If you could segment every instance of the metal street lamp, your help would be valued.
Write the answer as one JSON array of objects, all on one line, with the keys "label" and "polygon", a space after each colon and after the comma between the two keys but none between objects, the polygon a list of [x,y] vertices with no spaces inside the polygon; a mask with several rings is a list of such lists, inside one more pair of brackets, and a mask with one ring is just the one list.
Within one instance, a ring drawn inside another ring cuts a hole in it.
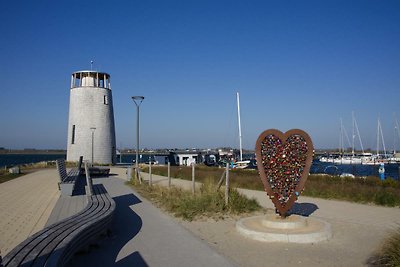
[{"label": "metal street lamp", "polygon": [[94,133],[96,129],[95,127],[92,127],[90,128],[92,132],[91,141],[92,141],[91,148],[91,162],[93,166],[94,162]]},{"label": "metal street lamp", "polygon": [[139,108],[144,99],[144,96],[132,96],[132,100],[133,100],[137,108],[137,133],[136,137],[137,137],[136,141],[137,145],[136,152],[136,162],[135,160],[136,169],[135,174],[136,172],[136,178],[139,179],[138,173],[139,153]]}]

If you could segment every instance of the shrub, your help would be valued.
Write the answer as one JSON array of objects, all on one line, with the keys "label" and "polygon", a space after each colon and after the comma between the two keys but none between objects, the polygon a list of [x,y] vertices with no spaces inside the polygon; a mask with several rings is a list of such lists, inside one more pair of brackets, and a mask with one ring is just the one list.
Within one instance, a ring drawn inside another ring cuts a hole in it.
[{"label": "shrub", "polygon": [[0,183],[6,182],[12,180],[21,176],[25,174],[20,173],[22,174],[11,174],[7,172],[2,172],[4,173],[0,174]]},{"label": "shrub", "polygon": [[374,176],[367,176],[365,179],[365,183],[366,185],[375,186],[379,186],[381,184],[381,180],[378,177]]},{"label": "shrub", "polygon": [[400,227],[398,227],[391,235],[391,236],[384,241],[382,246],[380,250],[374,255],[369,259],[367,263],[371,266],[400,266]]},{"label": "shrub", "polygon": [[[378,205],[391,206],[400,206],[400,185],[399,181],[389,178],[383,181],[378,178],[373,176],[358,178],[352,178],[348,177],[344,178],[337,176],[313,174],[309,176],[305,186],[305,190],[302,194],[306,196],[352,201],[362,203],[373,203]],[[259,190],[264,190],[259,174],[256,170],[245,170],[239,169],[237,170],[230,170],[230,179],[232,187]],[[196,181],[202,182],[206,179],[210,179],[216,183],[220,178],[224,170],[223,168],[200,166],[196,166]],[[189,180],[191,179],[191,167],[171,166],[171,177],[179,178]],[[166,175],[168,169],[162,166],[158,166],[153,169],[154,174]]]},{"label": "shrub", "polygon": [[390,187],[394,188],[398,187],[398,185],[399,183],[395,180],[392,178],[390,177],[382,181],[382,185],[385,187]]},{"label": "shrub", "polygon": [[395,207],[397,203],[395,194],[393,191],[385,190],[380,190],[375,194],[374,203],[378,204],[379,205]]},{"label": "shrub", "polygon": [[230,200],[228,205],[225,204],[225,198],[222,190],[216,190],[216,186],[212,179],[208,178],[194,196],[191,191],[186,191],[175,187],[167,188],[159,186],[151,186],[151,187],[144,183],[140,185],[134,178],[132,183],[137,191],[160,207],[173,214],[176,216],[190,221],[196,218],[204,216],[217,219],[229,214],[239,214],[253,212],[261,209],[261,207],[256,200],[247,198],[234,189],[231,190],[229,196]]}]

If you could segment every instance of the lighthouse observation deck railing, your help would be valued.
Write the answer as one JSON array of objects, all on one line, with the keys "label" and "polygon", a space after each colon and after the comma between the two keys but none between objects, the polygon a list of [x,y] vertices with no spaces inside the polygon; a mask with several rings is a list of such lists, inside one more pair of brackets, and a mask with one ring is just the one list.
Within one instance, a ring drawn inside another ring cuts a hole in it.
[{"label": "lighthouse observation deck railing", "polygon": [[72,88],[83,87],[96,87],[108,89],[111,89],[110,79],[110,75],[106,73],[104,73],[93,71],[81,71],[79,72],[75,72],[72,74],[71,81],[71,90]]}]

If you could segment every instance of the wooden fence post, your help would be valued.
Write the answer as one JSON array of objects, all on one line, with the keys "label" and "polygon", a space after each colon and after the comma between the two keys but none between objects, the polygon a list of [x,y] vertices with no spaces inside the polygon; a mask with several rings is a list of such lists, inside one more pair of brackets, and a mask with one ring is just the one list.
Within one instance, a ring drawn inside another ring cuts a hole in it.
[{"label": "wooden fence post", "polygon": [[170,170],[170,162],[168,162],[168,187],[170,188],[171,187],[171,183]]},{"label": "wooden fence post", "polygon": [[226,168],[224,168],[224,170],[219,181],[217,185],[217,191],[219,190],[223,182],[226,175],[225,176],[226,172]]},{"label": "wooden fence post", "polygon": [[149,186],[152,186],[152,163],[150,158],[149,165]]},{"label": "wooden fence post", "polygon": [[229,163],[227,163],[226,166],[226,175],[225,192],[225,204],[228,205],[229,201],[229,181],[230,183],[229,178]]},{"label": "wooden fence post", "polygon": [[130,181],[131,181],[133,170],[133,169],[132,165],[131,165],[127,167],[127,171],[126,172],[127,176],[127,180]]},{"label": "wooden fence post", "polygon": [[137,179],[138,179],[140,184],[142,184],[142,180],[140,172],[140,167],[137,169],[136,170]]},{"label": "wooden fence post", "polygon": [[195,163],[192,163],[192,193],[195,194]]}]

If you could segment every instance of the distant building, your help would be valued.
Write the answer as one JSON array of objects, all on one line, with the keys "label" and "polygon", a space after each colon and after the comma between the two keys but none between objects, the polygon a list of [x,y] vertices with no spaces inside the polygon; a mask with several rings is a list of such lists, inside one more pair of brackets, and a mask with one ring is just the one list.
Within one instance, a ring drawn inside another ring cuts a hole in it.
[{"label": "distant building", "polygon": [[115,131],[113,107],[112,94],[109,74],[95,71],[79,71],[73,73],[71,79],[68,130],[67,161],[78,161],[80,156],[83,156],[84,160],[92,161],[96,163],[105,164],[114,164],[116,161],[116,148]]},{"label": "distant building", "polygon": [[169,159],[172,165],[186,166],[190,166],[193,164],[202,163],[202,160],[201,153],[193,151],[174,151],[170,153],[170,155]]},{"label": "distant building", "polygon": [[218,149],[218,155],[220,159],[225,159],[230,160],[234,158],[235,154],[234,155],[234,150],[232,149]]}]

